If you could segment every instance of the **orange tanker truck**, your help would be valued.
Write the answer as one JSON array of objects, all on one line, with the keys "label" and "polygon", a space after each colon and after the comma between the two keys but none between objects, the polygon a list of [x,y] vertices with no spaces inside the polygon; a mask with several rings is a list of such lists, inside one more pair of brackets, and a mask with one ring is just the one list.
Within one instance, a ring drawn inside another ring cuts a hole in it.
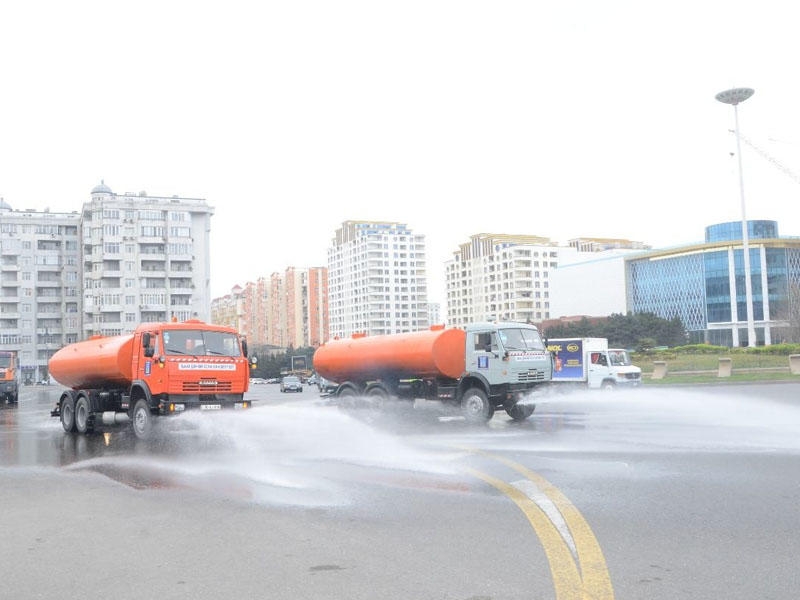
[{"label": "orange tanker truck", "polygon": [[19,367],[17,363],[17,355],[16,351],[0,351],[0,396],[5,402],[14,404],[18,402],[19,382]]},{"label": "orange tanker truck", "polygon": [[552,359],[536,327],[528,324],[509,323],[477,323],[458,329],[435,326],[426,331],[370,337],[358,334],[348,339],[335,339],[318,348],[313,359],[315,371],[325,378],[339,383],[332,396],[348,401],[360,397],[381,402],[391,399],[410,400],[418,399],[435,400],[460,407],[468,421],[478,422],[490,420],[497,408],[503,408],[513,420],[524,420],[533,413],[532,393],[538,386],[549,383],[552,376]]},{"label": "orange tanker truck", "polygon": [[248,389],[250,365],[247,358],[247,345],[235,329],[203,323],[197,319],[183,322],[147,323],[140,325],[133,333],[110,337],[94,336],[86,340],[65,346],[55,353],[49,361],[49,373],[57,382],[71,389],[64,390],[50,416],[59,417],[65,432],[91,433],[97,426],[130,423],[137,438],[147,438],[151,434],[155,417],[179,414],[187,410],[246,409],[250,403],[242,398]]}]

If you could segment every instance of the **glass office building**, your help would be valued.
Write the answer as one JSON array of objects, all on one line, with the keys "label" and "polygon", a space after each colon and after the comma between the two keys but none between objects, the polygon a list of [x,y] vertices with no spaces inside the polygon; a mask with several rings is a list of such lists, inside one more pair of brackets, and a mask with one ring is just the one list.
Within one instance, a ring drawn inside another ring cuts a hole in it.
[{"label": "glass office building", "polygon": [[[705,229],[705,243],[635,255],[626,259],[626,292],[628,309],[633,312],[650,312],[667,319],[679,317],[689,333],[691,343],[706,343],[725,346],[748,346],[744,260],[742,242],[742,225],[740,221],[711,225]],[[754,319],[757,345],[767,345],[786,341],[800,306],[800,237],[780,238],[776,221],[748,221],[748,235]]]}]

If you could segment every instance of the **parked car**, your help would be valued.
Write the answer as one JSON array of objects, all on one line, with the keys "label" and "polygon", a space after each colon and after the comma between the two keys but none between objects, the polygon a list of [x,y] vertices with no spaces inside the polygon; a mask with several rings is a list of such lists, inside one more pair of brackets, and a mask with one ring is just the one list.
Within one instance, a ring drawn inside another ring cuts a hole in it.
[{"label": "parked car", "polygon": [[280,392],[287,392],[291,391],[302,392],[303,390],[302,384],[298,376],[286,376],[282,378],[280,385]]},{"label": "parked car", "polygon": [[257,377],[252,377],[254,378],[250,378],[250,383],[251,385],[262,384],[266,384],[267,380],[263,378]]}]

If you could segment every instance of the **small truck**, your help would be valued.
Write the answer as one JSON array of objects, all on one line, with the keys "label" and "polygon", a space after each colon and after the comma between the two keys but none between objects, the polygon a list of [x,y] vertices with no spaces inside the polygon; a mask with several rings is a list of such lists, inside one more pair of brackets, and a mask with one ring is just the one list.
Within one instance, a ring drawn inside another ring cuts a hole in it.
[{"label": "small truck", "polygon": [[564,338],[564,339],[547,339],[547,347],[553,356],[554,364],[554,371],[552,380],[554,385],[569,383],[583,385],[591,389],[601,389],[612,390],[616,388],[631,388],[641,384],[641,368],[632,365],[628,351],[621,349],[609,349],[607,338]]}]

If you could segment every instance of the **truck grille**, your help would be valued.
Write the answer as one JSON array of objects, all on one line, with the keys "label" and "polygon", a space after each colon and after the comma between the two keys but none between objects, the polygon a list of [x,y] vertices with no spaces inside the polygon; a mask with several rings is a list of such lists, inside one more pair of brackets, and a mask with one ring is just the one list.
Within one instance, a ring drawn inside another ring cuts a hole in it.
[{"label": "truck grille", "polygon": [[185,393],[204,393],[208,394],[221,393],[230,393],[232,390],[232,382],[228,381],[221,381],[201,379],[196,381],[187,381],[183,382],[182,391]]},{"label": "truck grille", "polygon": [[537,382],[545,380],[545,376],[544,371],[536,369],[531,369],[524,372],[520,372],[518,375],[518,382]]}]

